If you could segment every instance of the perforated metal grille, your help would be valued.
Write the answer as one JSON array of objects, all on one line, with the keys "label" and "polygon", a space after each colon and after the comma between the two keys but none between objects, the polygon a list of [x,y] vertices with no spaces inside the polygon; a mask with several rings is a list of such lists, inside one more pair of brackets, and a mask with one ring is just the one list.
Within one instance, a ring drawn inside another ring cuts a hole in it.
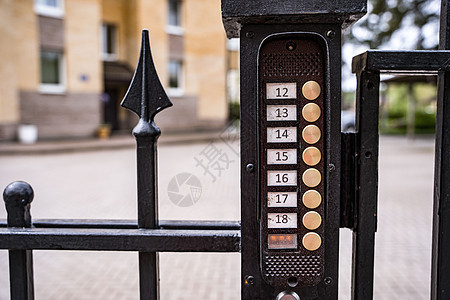
[{"label": "perforated metal grille", "polygon": [[320,52],[315,52],[313,53],[289,53],[291,54],[275,53],[263,54],[261,59],[262,71],[264,77],[271,77],[275,76],[278,77],[307,76],[316,75],[321,75],[321,65],[322,65]]},{"label": "perforated metal grille", "polygon": [[320,256],[312,256],[299,255],[281,256],[273,255],[271,256],[266,256],[265,265],[265,275],[268,277],[288,277],[292,276],[311,277],[316,277],[321,276],[321,271]]}]

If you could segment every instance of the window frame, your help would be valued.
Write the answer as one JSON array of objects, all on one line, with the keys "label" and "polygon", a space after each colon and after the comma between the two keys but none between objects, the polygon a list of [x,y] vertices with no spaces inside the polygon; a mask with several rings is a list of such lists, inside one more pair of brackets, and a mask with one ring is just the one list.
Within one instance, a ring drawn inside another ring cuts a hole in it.
[{"label": "window frame", "polygon": [[34,0],[34,8],[35,12],[39,15],[51,17],[56,18],[63,18],[65,14],[65,10],[64,0],[55,0],[56,2],[56,6],[46,5],[48,4],[43,3],[39,3],[39,0]]},{"label": "window frame", "polygon": [[[176,59],[170,59],[168,65],[168,74],[169,76],[168,89],[167,89],[169,96],[174,96],[176,97],[184,95],[184,65],[182,60]],[[178,67],[176,76],[177,78],[178,86],[176,87],[171,87],[170,84],[171,74],[172,76],[171,69],[171,63],[177,63]]]},{"label": "window frame", "polygon": [[[105,61],[114,61],[118,60],[119,54],[119,29],[117,25],[113,23],[108,22],[104,22],[101,24],[100,33],[100,40],[101,48],[100,46],[102,60]],[[105,51],[107,47],[107,42],[108,36],[107,31],[107,27],[110,27],[114,29],[114,39],[112,42],[113,51],[112,53],[108,53]]]},{"label": "window frame", "polygon": [[[49,49],[41,49],[40,54],[40,77],[39,92],[45,94],[64,94],[66,91],[66,70],[65,59],[63,51],[57,51]],[[42,72],[43,74],[42,53],[45,52],[50,52],[58,54],[58,59],[59,83],[43,83]]]},{"label": "window frame", "polygon": [[[169,34],[176,35],[182,35],[184,34],[183,21],[183,1],[181,0],[168,0],[167,4],[168,10],[168,16],[166,28],[166,32]],[[172,11],[171,9],[171,5],[170,5],[172,1],[174,1],[178,2],[178,14],[176,17],[177,21],[178,20],[177,24],[172,24],[170,23],[172,19],[171,16]]]}]

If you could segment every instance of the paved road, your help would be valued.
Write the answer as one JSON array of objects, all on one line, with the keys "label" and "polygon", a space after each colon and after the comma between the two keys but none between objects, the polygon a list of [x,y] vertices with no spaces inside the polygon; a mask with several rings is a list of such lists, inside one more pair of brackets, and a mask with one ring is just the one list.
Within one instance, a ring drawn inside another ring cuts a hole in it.
[{"label": "paved road", "polygon": [[[376,262],[375,299],[428,299],[430,276],[431,222],[433,171],[433,140],[420,140],[412,142],[397,138],[381,138],[379,221],[376,250]],[[13,180],[24,180],[31,183],[35,191],[35,199],[32,205],[32,218],[77,218],[134,219],[136,215],[135,166],[135,154],[133,149],[47,155],[0,157],[0,188],[4,187]],[[159,175],[160,213],[161,219],[239,220],[239,159],[232,145],[216,142],[212,144],[164,145],[159,148]],[[36,299],[138,299],[137,253],[50,251],[34,251]],[[239,299],[240,254],[189,253],[185,254],[161,253],[161,299]],[[200,180],[201,194],[193,206],[183,207],[174,203],[169,191],[173,189],[169,184],[176,175],[183,173],[193,174]],[[351,234],[349,230],[341,230],[340,281],[340,299],[349,299],[350,284]],[[0,255],[0,299],[9,299],[7,251],[1,250]],[[5,218],[5,210],[0,208],[0,218]],[[211,162],[214,155],[215,165]]]}]

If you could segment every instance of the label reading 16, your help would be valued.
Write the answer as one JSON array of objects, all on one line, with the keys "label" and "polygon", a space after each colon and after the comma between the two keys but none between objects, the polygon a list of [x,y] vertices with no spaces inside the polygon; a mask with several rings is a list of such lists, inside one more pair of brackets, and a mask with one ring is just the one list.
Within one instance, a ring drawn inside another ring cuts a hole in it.
[{"label": "label reading 16", "polygon": [[288,170],[284,171],[268,171],[267,176],[268,174],[268,186],[296,186],[297,184],[297,170]]}]

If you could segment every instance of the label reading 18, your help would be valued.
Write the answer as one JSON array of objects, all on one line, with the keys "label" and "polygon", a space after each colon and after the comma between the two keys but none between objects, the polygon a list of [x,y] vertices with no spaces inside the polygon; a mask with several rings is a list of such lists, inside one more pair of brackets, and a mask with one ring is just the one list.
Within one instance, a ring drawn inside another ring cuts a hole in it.
[{"label": "label reading 18", "polygon": [[297,228],[297,214],[295,213],[268,213],[268,228]]},{"label": "label reading 18", "polygon": [[297,85],[294,81],[294,83],[267,83],[266,86],[266,98],[269,99],[295,99],[297,94]]}]

